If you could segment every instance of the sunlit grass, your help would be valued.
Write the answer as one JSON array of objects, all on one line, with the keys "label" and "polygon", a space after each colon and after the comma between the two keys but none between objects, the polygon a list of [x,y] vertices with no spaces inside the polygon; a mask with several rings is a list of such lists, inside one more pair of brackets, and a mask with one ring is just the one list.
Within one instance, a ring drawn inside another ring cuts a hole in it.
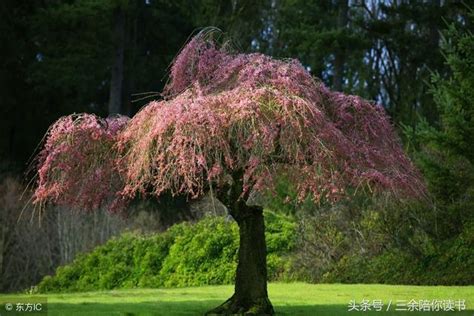
[{"label": "sunlit grass", "polygon": [[[416,314],[431,315],[474,315],[474,286],[426,286],[370,285],[360,284],[352,285],[334,284],[274,283],[269,285],[269,295],[278,315],[344,315],[349,314],[372,315],[412,315]],[[199,315],[221,303],[233,293],[233,286],[227,286],[208,286],[184,288],[156,289],[137,289],[65,294],[31,295],[0,295],[0,302],[9,302],[14,303],[17,298],[36,300],[46,297],[48,304],[48,315]],[[395,311],[396,301],[401,300],[409,301],[413,299],[418,300],[459,300],[465,300],[466,310],[462,312],[409,312]],[[359,303],[364,299],[371,300],[382,300],[386,309],[388,301],[392,300],[392,306],[389,312],[348,312],[348,305],[351,299]],[[0,314],[4,311],[2,306]]]}]

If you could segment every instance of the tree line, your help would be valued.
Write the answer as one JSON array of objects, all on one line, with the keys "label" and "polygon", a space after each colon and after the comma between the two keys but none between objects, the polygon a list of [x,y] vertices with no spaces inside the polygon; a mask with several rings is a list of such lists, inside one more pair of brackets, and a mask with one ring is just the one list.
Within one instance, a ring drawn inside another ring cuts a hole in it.
[{"label": "tree line", "polygon": [[196,0],[186,1],[132,0],[20,1],[6,0],[0,6],[1,21],[0,25],[3,47],[0,53],[3,66],[0,71],[1,91],[3,98],[0,145],[3,170],[23,171],[29,157],[49,125],[59,117],[68,113],[91,112],[104,116],[117,113],[132,115],[149,101],[158,98],[168,76],[170,63],[192,33],[205,26],[214,26],[222,30],[239,51],[260,52],[280,58],[298,58],[312,74],[334,89],[361,96],[384,105],[396,124],[416,125],[420,116],[433,123],[439,118],[427,84],[433,71],[443,76],[448,70],[439,49],[441,41],[440,33],[448,24],[455,22],[469,29],[470,23],[466,17],[469,9],[461,2],[435,0],[421,3],[417,1],[307,1],[297,0],[241,1]]}]

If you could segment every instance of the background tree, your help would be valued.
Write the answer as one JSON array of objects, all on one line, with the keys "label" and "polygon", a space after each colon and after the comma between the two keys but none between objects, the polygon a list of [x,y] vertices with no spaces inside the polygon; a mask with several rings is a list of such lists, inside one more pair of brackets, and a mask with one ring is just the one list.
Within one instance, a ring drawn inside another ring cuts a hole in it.
[{"label": "background tree", "polygon": [[474,38],[472,32],[472,22],[473,16],[472,11],[467,19],[451,25],[444,34],[443,41],[443,51],[446,63],[450,70],[450,75],[446,77],[436,72],[432,77],[432,84],[431,88],[436,104],[436,110],[439,114],[440,120],[438,124],[431,124],[424,118],[416,129],[406,129],[413,145],[418,149],[416,156],[419,164],[427,180],[428,186],[434,197],[437,208],[434,221],[446,224],[437,226],[435,230],[431,230],[435,238],[442,240],[456,236],[469,226],[474,214],[468,211],[473,209],[473,201],[472,197],[474,174],[474,153],[472,145],[474,141],[474,106],[472,101],[474,96],[474,78],[472,73],[474,65]]},{"label": "background tree", "polygon": [[352,188],[367,189],[374,192],[386,190],[396,195],[418,196],[424,193],[422,182],[403,151],[382,109],[358,97],[330,92],[324,85],[317,81],[296,61],[282,62],[260,54],[232,54],[226,42],[220,48],[212,38],[216,33],[205,30],[191,40],[178,55],[171,69],[170,81],[165,90],[166,100],[149,104],[130,120],[119,117],[103,120],[91,115],[68,116],[55,123],[48,134],[45,145],[39,156],[39,174],[36,203],[50,201],[94,209],[105,204],[112,210],[121,210],[128,199],[150,196],[160,197],[165,193],[197,198],[208,191],[213,192],[227,207],[240,228],[240,244],[234,295],[225,303],[209,313],[239,313],[274,314],[267,293],[266,248],[262,206],[251,203],[251,194],[264,194],[273,188],[277,175],[286,172],[302,200],[309,196],[317,203],[331,203],[345,197]]},{"label": "background tree", "polygon": [[28,80],[29,74],[28,63],[35,58],[35,45],[29,38],[29,27],[28,20],[38,7],[38,3],[29,1],[3,1],[0,5],[0,40],[4,43],[0,52],[2,63],[0,70],[0,92],[3,96],[2,105],[0,111],[0,168],[2,172],[8,171],[21,172],[24,163],[31,154],[32,150],[39,139],[33,139],[32,134],[42,134],[51,122],[44,124],[39,123],[37,119],[44,112],[44,107],[30,106],[37,101],[32,93],[33,87]]},{"label": "background tree", "polygon": [[305,66],[309,67],[311,73],[320,78],[327,84],[337,91],[349,91],[353,92],[354,86],[351,70],[354,62],[361,64],[364,50],[368,48],[370,43],[364,36],[356,22],[355,17],[359,15],[358,9],[347,1],[296,1],[278,1],[274,9],[275,18],[273,24],[274,32],[274,48],[271,55],[286,57],[291,56],[299,58]]},{"label": "background tree", "polygon": [[464,17],[467,9],[463,4],[456,2],[429,1],[422,3],[414,1],[310,1],[284,0],[277,1],[274,9],[273,40],[276,44],[271,54],[284,57],[297,56],[305,66],[309,66],[312,73],[323,80],[326,84],[334,89],[356,94],[372,100],[376,100],[385,106],[394,122],[415,125],[420,114],[433,123],[437,118],[432,96],[428,92],[427,83],[430,77],[430,72],[436,70],[442,73],[446,72],[439,49],[440,40],[439,32],[445,27],[445,23]]}]

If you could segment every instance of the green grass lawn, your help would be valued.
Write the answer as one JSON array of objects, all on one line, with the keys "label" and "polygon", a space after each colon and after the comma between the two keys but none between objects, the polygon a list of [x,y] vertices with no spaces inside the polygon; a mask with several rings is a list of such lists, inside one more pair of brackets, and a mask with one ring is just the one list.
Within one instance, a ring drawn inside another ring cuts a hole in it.
[{"label": "green grass lawn", "polygon": [[[474,315],[474,286],[424,286],[368,285],[362,284],[350,285],[334,284],[274,283],[269,285],[269,292],[270,298],[278,315],[345,315],[349,314],[370,315],[382,314],[387,315]],[[24,295],[0,294],[0,315],[15,315],[15,312],[5,312],[4,303],[9,302],[15,304],[20,298],[23,302],[47,299],[48,315],[184,315],[201,315],[206,311],[220,304],[232,294],[233,286],[204,286],[202,287],[162,289],[138,289],[66,294],[36,295]],[[453,312],[427,312],[395,311],[395,307],[403,301],[407,303],[411,300],[465,300],[466,310]],[[348,312],[348,305],[351,300],[360,305],[363,299],[367,299],[371,303],[375,300],[382,300],[384,311],[392,299],[390,311]]]}]

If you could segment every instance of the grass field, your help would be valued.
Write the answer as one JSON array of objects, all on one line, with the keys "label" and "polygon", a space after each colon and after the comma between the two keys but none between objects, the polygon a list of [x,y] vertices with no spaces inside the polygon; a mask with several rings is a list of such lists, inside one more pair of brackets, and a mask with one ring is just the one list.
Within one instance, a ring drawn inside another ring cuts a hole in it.
[{"label": "grass field", "polygon": [[[298,283],[275,283],[269,285],[269,292],[270,298],[278,315],[346,315],[350,314],[369,315],[465,315],[474,316],[474,286],[409,286],[387,285],[363,285],[321,284],[317,285]],[[220,304],[232,294],[233,286],[206,286],[204,287],[164,289],[138,289],[66,294],[38,295],[24,295],[0,294],[0,315],[17,315],[14,311],[6,312],[4,307],[5,303],[28,302],[47,300],[48,315],[185,315],[201,315],[206,311]],[[395,307],[402,308],[402,303],[407,303],[412,299],[417,301],[422,300],[434,300],[445,301],[452,300],[465,300],[466,309],[462,311],[448,312],[442,311],[421,312],[407,311],[395,311]],[[368,311],[348,311],[350,301],[354,300],[359,306],[364,298],[371,303],[375,300],[382,300],[383,306],[383,311]],[[392,301],[389,311],[385,311],[390,300]],[[17,313],[25,316],[29,313]]]}]

